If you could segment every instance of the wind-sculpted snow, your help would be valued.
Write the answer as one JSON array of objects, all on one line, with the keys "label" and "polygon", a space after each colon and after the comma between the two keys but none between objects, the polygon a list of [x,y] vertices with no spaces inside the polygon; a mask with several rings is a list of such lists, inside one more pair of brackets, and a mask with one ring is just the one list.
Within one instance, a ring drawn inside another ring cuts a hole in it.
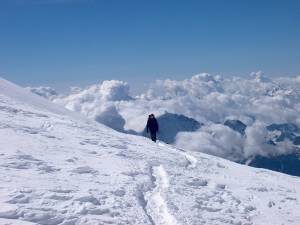
[{"label": "wind-sculpted snow", "polygon": [[[261,169],[252,168],[198,152],[185,151],[160,142],[155,144],[147,138],[120,133],[98,123],[82,119],[65,110],[57,110],[57,106],[29,93],[25,95],[21,88],[2,80],[0,94],[0,224],[32,225],[37,224],[55,225],[128,224],[132,225],[187,224],[195,225],[204,224],[224,225],[229,224],[250,224],[254,225],[269,224],[275,225],[288,224],[298,224],[300,220],[299,212],[300,202],[300,182],[299,178]],[[36,105],[40,100],[42,107]]]}]

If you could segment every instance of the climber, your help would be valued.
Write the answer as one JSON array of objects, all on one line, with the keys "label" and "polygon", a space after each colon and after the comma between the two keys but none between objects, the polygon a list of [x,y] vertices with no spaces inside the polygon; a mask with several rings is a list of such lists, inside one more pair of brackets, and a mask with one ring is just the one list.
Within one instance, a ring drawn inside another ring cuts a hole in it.
[{"label": "climber", "polygon": [[159,128],[158,123],[154,115],[155,114],[150,114],[148,118],[146,129],[148,134],[150,129],[150,136],[152,141],[156,142],[156,133],[158,132]]}]

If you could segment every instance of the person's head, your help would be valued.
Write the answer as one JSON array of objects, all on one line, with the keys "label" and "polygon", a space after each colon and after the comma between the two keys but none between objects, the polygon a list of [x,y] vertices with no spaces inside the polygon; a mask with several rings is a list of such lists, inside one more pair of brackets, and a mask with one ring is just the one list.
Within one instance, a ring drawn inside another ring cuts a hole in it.
[{"label": "person's head", "polygon": [[151,118],[155,118],[154,114],[150,114],[149,117],[149,118],[153,119]]}]

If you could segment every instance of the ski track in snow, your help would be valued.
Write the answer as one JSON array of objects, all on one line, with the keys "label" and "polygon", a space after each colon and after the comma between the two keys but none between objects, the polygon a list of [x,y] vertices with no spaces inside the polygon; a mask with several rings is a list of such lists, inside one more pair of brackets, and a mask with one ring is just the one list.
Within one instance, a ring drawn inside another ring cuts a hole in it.
[{"label": "ski track in snow", "polygon": [[169,185],[169,180],[168,175],[163,166],[161,165],[152,168],[152,175],[155,179],[155,186],[153,190],[149,193],[146,193],[145,198],[146,196],[147,202],[147,210],[149,214],[150,214],[154,224],[157,225],[179,225],[179,224],[175,218],[169,211],[167,204],[164,198],[163,197],[164,192],[167,192],[170,184]]}]

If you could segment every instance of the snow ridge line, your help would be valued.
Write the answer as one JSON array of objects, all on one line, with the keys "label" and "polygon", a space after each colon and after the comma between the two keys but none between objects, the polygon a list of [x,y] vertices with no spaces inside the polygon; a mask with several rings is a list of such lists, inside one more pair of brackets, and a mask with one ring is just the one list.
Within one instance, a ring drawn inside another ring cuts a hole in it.
[{"label": "snow ridge line", "polygon": [[153,191],[146,193],[145,197],[147,201],[147,212],[150,214],[154,224],[157,225],[179,225],[177,221],[174,216],[170,213],[166,202],[162,195],[163,192],[168,189],[169,185],[169,180],[168,175],[166,171],[162,165],[158,166],[156,166],[152,168],[152,175],[155,179],[155,186],[153,190]]}]

